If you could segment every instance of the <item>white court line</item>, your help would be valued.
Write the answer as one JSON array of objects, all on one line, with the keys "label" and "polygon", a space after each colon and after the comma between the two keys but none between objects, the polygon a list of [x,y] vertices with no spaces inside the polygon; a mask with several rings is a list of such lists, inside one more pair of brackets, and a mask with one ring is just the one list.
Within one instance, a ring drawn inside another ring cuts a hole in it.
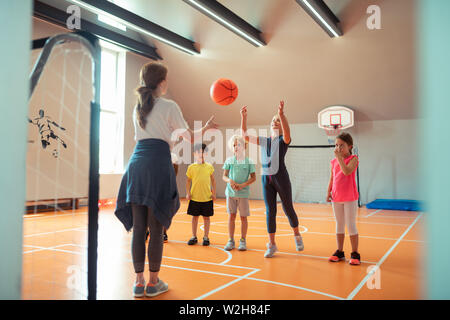
[{"label": "white court line", "polygon": [[24,219],[28,219],[27,220],[32,218],[36,218],[42,216],[44,216],[44,214],[25,214],[24,217]]},{"label": "white court line", "polygon": [[[64,213],[55,213],[51,215],[49,214],[40,214],[44,216],[34,216],[26,218],[27,221],[32,220],[40,220],[58,217],[63,217],[71,215],[71,216],[80,215],[86,215],[89,213],[87,212],[76,212],[72,211],[74,212]],[[66,210],[62,210],[64,209],[57,208],[58,211],[56,212],[62,212],[71,211],[72,209]],[[79,209],[73,209],[75,210],[81,210]],[[24,217],[25,220],[25,216],[28,214],[25,214]]]},{"label": "white court line", "polygon": [[56,249],[57,248],[67,246],[76,246],[84,248],[87,248],[78,245],[70,244],[60,244],[62,245],[58,245],[50,247],[45,247],[30,245],[22,245],[25,247],[37,248],[36,250],[24,251],[23,254],[28,253],[32,253],[46,250],[59,252],[70,253],[78,255],[83,255],[83,253],[81,252],[72,251],[68,250]]},{"label": "white court line", "polygon": [[223,262],[219,263],[210,262],[204,261],[195,260],[179,258],[164,256],[162,257],[164,258],[181,261],[190,262],[204,264],[219,266],[224,266],[233,268],[246,269],[252,270],[256,270],[256,268],[251,267],[247,267],[232,265],[226,264],[228,265],[224,265]]},{"label": "white court line", "polygon": [[379,209],[365,216],[362,217],[366,218],[369,217],[383,210],[381,209]]},{"label": "white court line", "polygon": [[87,231],[87,227],[79,227],[77,228],[65,229],[54,231],[46,232],[42,233],[32,234],[24,235],[23,237],[25,238],[37,236],[46,235],[55,233],[59,233],[73,231]]},{"label": "white court line", "polygon": [[[388,240],[395,241],[399,239],[397,238],[388,238],[384,237],[368,236],[359,235],[359,238],[366,238],[380,240]],[[313,234],[328,235],[332,236],[336,236],[336,234],[334,233],[328,233],[318,232],[308,231],[308,233]],[[401,241],[408,242],[414,242],[423,243],[426,241],[420,240],[403,240]]]},{"label": "white court line", "polygon": [[[277,231],[283,231],[288,232],[290,233],[282,234],[278,234],[276,235],[280,237],[283,236],[292,236],[292,230],[289,230],[277,229]],[[267,233],[260,235],[247,235],[247,238],[254,238],[267,237]],[[219,232],[210,230],[209,233],[223,235],[228,235],[228,233],[223,232]],[[248,229],[268,230],[266,229],[268,228],[256,227],[250,227],[249,225]],[[300,225],[298,226],[303,228],[303,230],[299,233],[304,233],[308,232],[308,229],[304,226]],[[210,224],[212,225],[216,225],[220,224],[227,223],[226,221],[220,221],[218,222],[214,222]],[[199,226],[201,230],[204,230],[204,226],[203,224]]]},{"label": "white court line", "polygon": [[[410,224],[399,224],[391,223],[377,222],[373,222],[363,221],[357,220],[357,223],[366,224],[384,225],[399,226],[407,226]],[[335,219],[312,218],[308,218],[300,217],[299,220],[311,220],[324,221],[335,222]],[[181,220],[173,219],[172,222],[188,223],[190,224],[193,222],[189,221],[185,221]],[[266,220],[262,221],[252,220],[248,222],[255,222],[266,223]],[[288,224],[288,222],[278,221],[277,220],[277,224]],[[261,216],[253,215],[253,217],[263,217]],[[222,223],[228,223],[228,221],[222,221]],[[211,222],[211,224],[215,223],[217,222]]]},{"label": "white court line", "polygon": [[[379,214],[375,216],[375,215],[370,217],[372,218],[379,219],[387,218],[385,219],[414,219],[422,212],[418,212],[415,216],[413,213],[411,213],[407,216],[389,215],[385,215],[389,213],[387,212],[382,213],[384,214],[379,215]],[[366,216],[361,216],[361,218],[366,218]]]},{"label": "white court line", "polygon": [[195,300],[201,300],[209,296],[226,288],[242,280],[259,271],[261,270],[257,269],[256,269],[232,281],[206,293],[194,299]]},{"label": "white court line", "polygon": [[346,300],[352,300],[368,280],[388,257],[398,245],[407,234],[412,228],[420,218],[423,214],[422,212],[404,232],[400,237],[378,262],[375,267],[371,269],[371,270],[363,279],[358,285],[349,295]]},{"label": "white court line", "polygon": [[[320,259],[324,260],[328,260],[330,258],[328,257],[318,256],[305,254],[297,253],[293,253],[278,251],[276,251],[276,254],[281,254],[297,256],[302,256],[312,258]],[[361,260],[362,264],[363,263],[374,265],[376,264],[376,262],[366,261]],[[260,252],[264,252],[267,250],[255,249],[247,249],[247,251],[255,251]],[[349,259],[345,260],[348,261],[348,260]]]},{"label": "white court line", "polygon": [[[218,249],[222,251],[227,254],[227,259],[218,264],[221,265],[223,265],[229,262],[232,258],[232,254],[228,251],[224,250],[224,248],[219,246],[214,245],[210,245],[210,247],[213,247]],[[186,241],[172,240],[170,240],[171,242],[180,243],[186,244]],[[198,262],[200,261],[190,260],[192,262]],[[181,259],[179,260],[183,260],[190,261],[186,259]],[[208,264],[212,264],[214,263],[210,263]],[[173,259],[175,259],[174,257]],[[251,269],[253,269],[252,267]]]},{"label": "white court line", "polygon": [[[373,222],[367,221],[357,220],[357,223],[364,224],[386,225],[399,226],[407,226],[410,224],[404,223],[395,223],[377,222]],[[328,218],[310,217],[306,217],[298,216],[299,220],[311,220],[324,221],[335,222],[335,218]],[[193,223],[190,221],[186,221],[174,219],[171,221],[175,222],[188,223]],[[249,217],[265,217],[265,215],[252,215]],[[282,224],[287,222],[283,222],[277,221],[277,224]],[[280,216],[281,217],[277,217],[277,219],[283,218],[287,219],[286,217]],[[255,222],[266,222],[265,219],[264,221],[252,221]],[[407,217],[410,218],[410,219],[415,217]],[[211,224],[213,223],[215,222],[211,222]]]},{"label": "white court line", "polygon": [[[324,260],[328,260],[329,257],[319,256],[300,253],[291,253],[287,252],[277,251],[278,254],[292,255],[295,256],[303,256],[307,257],[320,259]],[[189,260],[185,259],[187,261],[194,262],[209,264],[218,265],[224,265],[222,261],[222,263],[217,263],[207,262],[196,260]],[[266,250],[259,249],[255,249],[247,248],[246,252],[247,251],[265,252]],[[183,243],[187,243],[185,241],[173,240],[169,240],[169,242]],[[365,261],[361,261],[364,263],[371,264],[375,265],[376,263],[377,262]],[[234,267],[240,268],[255,269],[250,267],[249,267],[235,266]],[[227,251],[223,249],[222,250],[227,253],[231,255],[231,251]],[[224,266],[232,266],[228,264]],[[218,246],[213,246],[216,247],[221,248]],[[176,259],[178,258],[174,258],[172,259]],[[184,259],[180,259],[180,260],[184,260]],[[166,257],[169,258],[171,257]]]},{"label": "white court line", "polygon": [[[337,234],[333,233],[317,232],[311,231],[303,225],[298,226],[305,229],[299,232],[302,234],[307,233],[313,234],[326,235],[334,236]],[[382,240],[388,240],[395,241],[399,238],[389,238],[385,237],[369,236],[359,235],[360,238],[364,238]],[[282,232],[290,232],[285,234],[277,234],[277,236],[292,236],[292,230],[282,229],[277,228],[277,232],[281,231]],[[248,238],[253,237],[253,238],[262,237],[267,237],[267,233],[262,235],[247,235]],[[227,221],[219,221],[211,223],[211,225],[219,225],[227,223]],[[248,229],[261,230],[267,230],[266,228],[260,227],[250,227],[249,225]],[[401,240],[407,242],[415,242],[422,243],[426,241],[421,240]],[[228,235],[227,233],[214,231],[210,230],[210,233],[224,235]],[[284,222],[279,222],[276,224],[288,224],[290,223]],[[408,224],[399,224],[399,226],[408,226]],[[202,228],[203,224],[199,227],[203,230]],[[257,222],[262,222],[261,220]],[[392,225],[397,225],[396,223]]]},{"label": "white court line", "polygon": [[317,294],[326,296],[334,299],[341,300],[345,300],[344,298],[340,297],[330,294],[318,291],[315,290],[293,285],[282,283],[269,280],[253,278],[254,277],[248,277],[247,280],[252,280],[269,283],[279,285],[293,288],[301,290],[306,291]]},{"label": "white court line", "polygon": [[210,271],[188,268],[178,267],[166,265],[160,265],[169,268],[177,269],[196,272],[211,274],[224,276],[237,278],[237,279],[228,283],[205,294],[195,299],[196,300],[202,299],[209,295],[225,288],[237,282],[245,279],[249,280],[269,283],[277,285],[289,287],[304,291],[306,291],[325,296],[340,300],[344,300],[344,298],[339,297],[326,293],[298,286],[296,286],[284,283],[278,282],[262,279],[250,277],[248,276],[259,271],[259,269],[255,269],[255,270],[245,275],[241,276],[223,273],[214,272]]},{"label": "white court line", "polygon": [[[315,219],[321,217],[329,217],[334,219],[334,215],[324,211],[319,211],[321,212],[317,212],[318,216],[303,216],[301,212],[298,213],[298,218],[300,219],[305,218],[311,218]],[[382,215],[380,216],[373,216],[373,218],[381,218],[408,219],[413,219],[417,217],[417,215],[413,216],[407,215],[409,216],[397,216],[399,215],[393,216]],[[255,209],[250,209],[250,211],[264,211],[267,209],[263,208],[253,208]],[[363,216],[362,213],[358,213],[358,217],[361,218],[365,218],[368,216]],[[287,219],[284,215],[280,215],[279,218],[285,218]],[[264,215],[250,215],[253,216],[266,216]],[[408,212],[409,214],[413,214],[414,213]],[[301,210],[304,211],[308,211],[306,210]]]},{"label": "white court line", "polygon": [[[233,265],[225,265],[222,263],[216,263],[178,258],[164,256],[164,258],[197,263],[243,269],[253,270],[242,276],[204,270],[189,268],[179,267],[162,264],[160,265],[164,267],[183,270],[203,273],[238,278],[233,280],[194,299],[195,300],[200,300],[236,283],[244,279],[268,283],[292,288],[330,297],[334,299],[343,300],[343,298],[326,293],[302,287],[279,282],[268,280],[250,277],[249,276],[261,270],[260,269]],[[81,255],[82,253],[66,250],[57,249],[55,248],[66,246],[74,246],[81,247],[83,246],[72,244],[63,244],[52,247],[42,247],[30,245],[23,245],[29,247],[38,248],[37,250],[33,250],[23,253],[30,253],[38,251],[47,250]],[[256,251],[265,251],[263,250],[249,249]],[[178,241],[170,240],[174,242],[181,242],[183,241]],[[292,253],[283,253],[287,255]],[[297,255],[296,253],[291,255]]]},{"label": "white court line", "polygon": [[[301,220],[308,220],[327,221],[334,222],[335,220],[334,218],[316,217],[304,216],[300,216],[299,214],[298,219]],[[390,225],[404,226],[408,226],[410,224],[398,224],[394,223],[376,222],[371,222],[367,221],[357,220],[357,223],[371,224]],[[251,215],[251,217],[265,217],[265,215]],[[283,216],[276,217],[279,218],[287,218]],[[283,223],[281,222],[276,222],[279,223]]]}]

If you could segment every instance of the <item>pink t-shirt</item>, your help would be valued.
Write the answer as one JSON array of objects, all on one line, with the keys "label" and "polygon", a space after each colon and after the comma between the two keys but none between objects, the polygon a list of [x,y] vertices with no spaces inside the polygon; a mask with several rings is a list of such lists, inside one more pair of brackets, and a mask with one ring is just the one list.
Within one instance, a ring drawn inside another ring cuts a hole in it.
[{"label": "pink t-shirt", "polygon": [[[359,196],[357,189],[355,177],[356,173],[356,169],[349,175],[345,176],[340,167],[338,160],[335,157],[331,162],[333,178],[332,191],[332,202],[342,202],[353,201],[358,200]],[[350,160],[358,156],[354,155],[350,155],[350,156],[344,159],[345,164],[349,164]]]}]

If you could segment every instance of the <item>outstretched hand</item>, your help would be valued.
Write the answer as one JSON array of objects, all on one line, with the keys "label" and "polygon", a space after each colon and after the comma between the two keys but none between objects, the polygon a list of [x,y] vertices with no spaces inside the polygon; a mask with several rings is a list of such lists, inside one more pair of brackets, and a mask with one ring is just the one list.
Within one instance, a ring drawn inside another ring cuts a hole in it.
[{"label": "outstretched hand", "polygon": [[220,126],[218,124],[214,122],[214,120],[215,116],[213,115],[206,123],[205,127],[207,128],[205,129],[216,129]]},{"label": "outstretched hand", "polygon": [[240,110],[241,117],[246,118],[247,118],[247,106],[243,106]]},{"label": "outstretched hand", "polygon": [[284,102],[285,101],[281,100],[279,105],[278,108],[278,114],[280,117],[284,115]]}]

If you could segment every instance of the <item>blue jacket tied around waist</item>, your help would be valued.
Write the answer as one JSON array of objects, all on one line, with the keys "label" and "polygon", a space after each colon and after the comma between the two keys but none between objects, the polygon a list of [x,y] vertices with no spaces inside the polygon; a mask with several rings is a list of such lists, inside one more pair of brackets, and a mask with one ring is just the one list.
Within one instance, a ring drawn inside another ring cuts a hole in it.
[{"label": "blue jacket tied around waist", "polygon": [[128,163],[126,171],[123,176],[120,186],[116,205],[115,214],[122,223],[127,231],[131,230],[133,226],[133,220],[131,208],[131,204],[143,205],[151,208],[158,221],[167,229],[169,228],[173,217],[179,208],[180,204],[175,173],[171,160],[170,148],[167,142],[159,139],[146,139],[138,141],[131,157]]}]

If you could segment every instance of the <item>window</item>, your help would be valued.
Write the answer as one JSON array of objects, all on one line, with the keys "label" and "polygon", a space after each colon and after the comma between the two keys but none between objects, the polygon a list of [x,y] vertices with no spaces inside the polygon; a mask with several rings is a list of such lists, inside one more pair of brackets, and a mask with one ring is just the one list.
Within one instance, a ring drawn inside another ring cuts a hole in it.
[{"label": "window", "polygon": [[100,101],[101,108],[100,117],[100,161],[99,166],[100,174],[123,173],[123,147],[124,125],[124,80],[125,60],[124,53],[114,49],[109,45],[102,43],[101,62],[101,78]]}]

